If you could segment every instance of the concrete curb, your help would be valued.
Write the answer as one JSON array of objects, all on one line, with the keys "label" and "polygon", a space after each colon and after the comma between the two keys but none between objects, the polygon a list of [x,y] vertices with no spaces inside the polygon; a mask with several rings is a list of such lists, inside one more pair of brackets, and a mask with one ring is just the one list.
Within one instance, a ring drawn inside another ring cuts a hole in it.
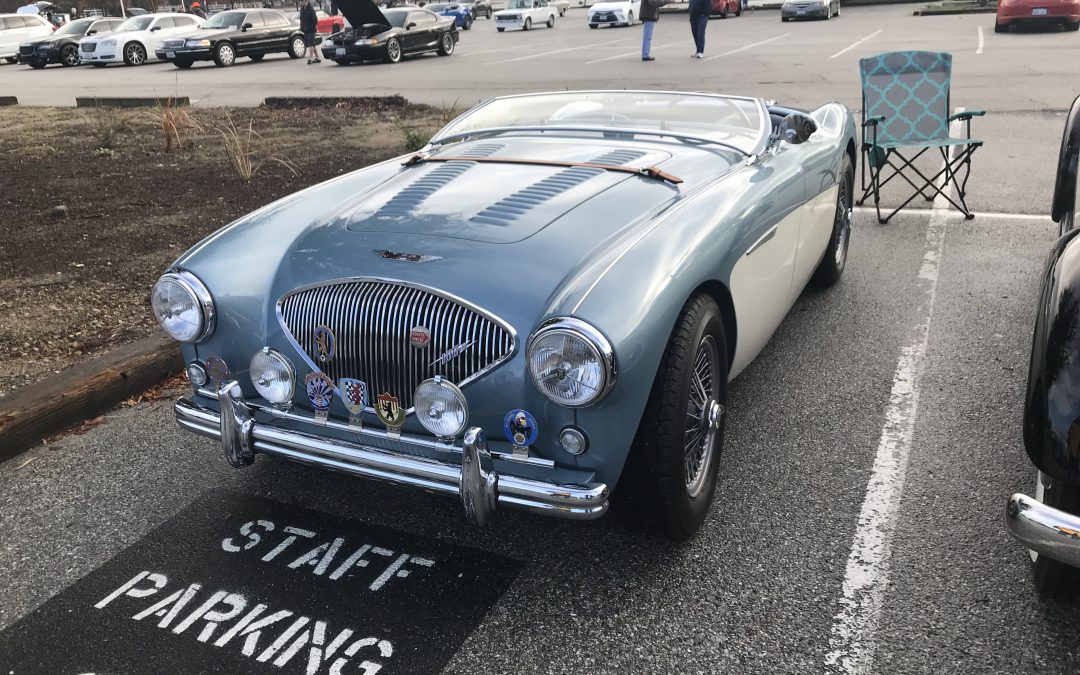
[{"label": "concrete curb", "polygon": [[178,343],[164,335],[156,335],[124,346],[67,369],[46,380],[17,390],[0,401],[0,463],[38,444],[46,437],[74,427],[83,421],[101,414],[124,400],[142,392],[184,367]]},{"label": "concrete curb", "polygon": [[163,98],[155,97],[76,97],[76,107],[119,107],[123,108],[146,107],[154,107],[158,106],[169,107],[186,106],[190,105],[189,97],[167,97]]}]

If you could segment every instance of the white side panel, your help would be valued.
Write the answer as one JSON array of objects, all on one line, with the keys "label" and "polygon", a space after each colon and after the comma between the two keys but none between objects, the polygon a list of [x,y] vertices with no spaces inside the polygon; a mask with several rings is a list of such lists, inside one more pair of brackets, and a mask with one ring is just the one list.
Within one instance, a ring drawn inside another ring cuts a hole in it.
[{"label": "white side panel", "polygon": [[798,243],[800,220],[805,209],[794,210],[777,224],[771,235],[767,233],[736,263],[731,272],[730,285],[738,329],[736,351],[729,375],[731,380],[760,352],[792,305],[791,287],[795,265],[795,254]]},{"label": "white side panel", "polygon": [[794,282],[791,289],[793,303],[805,287],[819,263],[831,237],[835,216],[838,185],[833,185],[803,206],[804,213],[802,218],[798,248],[796,256]]}]

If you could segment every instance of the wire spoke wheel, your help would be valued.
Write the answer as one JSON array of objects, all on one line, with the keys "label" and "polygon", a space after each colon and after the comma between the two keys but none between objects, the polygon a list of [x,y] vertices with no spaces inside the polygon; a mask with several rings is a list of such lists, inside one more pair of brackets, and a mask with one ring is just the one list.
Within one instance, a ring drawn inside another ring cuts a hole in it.
[{"label": "wire spoke wheel", "polygon": [[840,180],[839,187],[836,214],[836,222],[838,230],[834,250],[835,261],[838,266],[843,264],[846,258],[852,218],[852,196],[846,180]]},{"label": "wire spoke wheel", "polygon": [[701,493],[713,461],[718,422],[722,409],[717,402],[717,386],[720,376],[718,348],[713,335],[705,335],[698,346],[691,375],[686,414],[686,426],[684,436],[684,476],[687,492],[690,497],[695,497]]}]

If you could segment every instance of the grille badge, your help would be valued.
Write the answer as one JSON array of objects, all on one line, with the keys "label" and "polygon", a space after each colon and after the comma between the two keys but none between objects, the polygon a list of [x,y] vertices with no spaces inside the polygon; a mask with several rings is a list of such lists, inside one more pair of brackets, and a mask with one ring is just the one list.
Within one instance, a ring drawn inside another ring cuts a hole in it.
[{"label": "grille badge", "polygon": [[336,342],[334,334],[328,326],[321,325],[314,328],[314,337],[317,359],[322,363],[326,363],[332,360],[335,352]]},{"label": "grille badge", "polygon": [[456,345],[442,354],[434,361],[429,364],[429,367],[440,366],[445,364],[461,355],[473,345],[475,341],[469,341],[467,342]]},{"label": "grille badge", "polygon": [[427,347],[431,340],[431,334],[428,328],[424,326],[415,326],[410,331],[409,340],[412,347],[419,349]]}]

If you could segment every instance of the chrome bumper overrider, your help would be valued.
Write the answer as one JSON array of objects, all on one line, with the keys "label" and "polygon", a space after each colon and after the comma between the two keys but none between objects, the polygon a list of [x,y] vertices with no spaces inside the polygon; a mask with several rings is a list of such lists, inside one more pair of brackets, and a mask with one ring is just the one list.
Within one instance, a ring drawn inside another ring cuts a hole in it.
[{"label": "chrome bumper overrider", "polygon": [[1008,529],[1013,536],[1031,550],[1070,565],[1080,567],[1080,517],[1048,506],[1026,495],[1017,493],[1011,496],[1007,505],[1006,517]]},{"label": "chrome bumper overrider", "polygon": [[459,494],[468,521],[482,525],[490,519],[498,505],[518,508],[569,519],[587,520],[602,516],[608,508],[608,489],[605,484],[563,485],[496,473],[482,429],[469,428],[464,437],[460,464],[406,454],[385,449],[281,428],[256,421],[253,408],[242,400],[240,388],[236,382],[228,382],[219,389],[218,398],[221,414],[185,398],[178,399],[174,407],[178,425],[195,433],[221,441],[225,458],[235,467],[250,466],[257,451],[327,468],[437,492]]}]

